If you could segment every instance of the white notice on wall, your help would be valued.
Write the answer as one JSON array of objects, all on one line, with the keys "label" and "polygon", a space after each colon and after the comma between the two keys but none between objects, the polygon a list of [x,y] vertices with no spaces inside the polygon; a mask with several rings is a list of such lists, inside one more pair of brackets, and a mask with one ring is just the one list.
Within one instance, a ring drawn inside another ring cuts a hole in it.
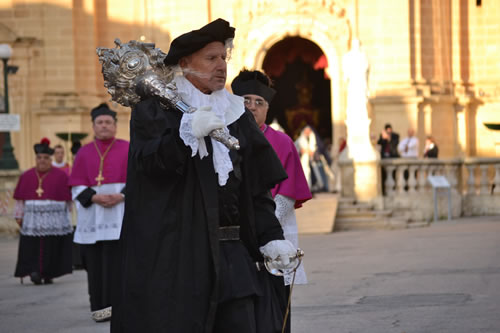
[{"label": "white notice on wall", "polygon": [[450,186],[450,185],[447,179],[443,176],[428,176],[428,180],[433,188],[449,188]]},{"label": "white notice on wall", "polygon": [[0,132],[20,131],[20,115],[16,114],[0,114]]}]

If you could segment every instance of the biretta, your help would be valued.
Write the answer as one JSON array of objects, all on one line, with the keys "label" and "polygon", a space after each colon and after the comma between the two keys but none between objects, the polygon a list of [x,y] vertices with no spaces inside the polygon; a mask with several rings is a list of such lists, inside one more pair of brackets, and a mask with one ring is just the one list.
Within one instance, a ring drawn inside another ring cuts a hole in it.
[{"label": "biretta", "polygon": [[50,148],[50,143],[49,139],[45,138],[43,138],[40,143],[35,144],[34,147],[35,154],[44,154],[53,155],[54,153],[54,149]]},{"label": "biretta", "polygon": [[235,33],[235,29],[228,24],[230,23],[220,18],[196,30],[192,31],[179,36],[172,42],[168,53],[164,60],[165,65],[177,65],[181,58],[190,55],[206,46],[209,43],[217,41],[223,43],[230,38],[234,38]]},{"label": "biretta", "polygon": [[269,79],[264,74],[257,71],[253,71],[243,70],[233,81],[231,84],[232,89],[234,94],[240,96],[251,94],[260,96],[270,103],[277,91],[265,84],[261,81],[265,81],[269,82]]},{"label": "biretta", "polygon": [[99,116],[104,115],[108,115],[112,117],[112,118],[116,120],[117,119],[116,117],[117,113],[109,108],[109,106],[105,103],[103,103],[91,110],[91,114],[92,120],[93,121]]}]

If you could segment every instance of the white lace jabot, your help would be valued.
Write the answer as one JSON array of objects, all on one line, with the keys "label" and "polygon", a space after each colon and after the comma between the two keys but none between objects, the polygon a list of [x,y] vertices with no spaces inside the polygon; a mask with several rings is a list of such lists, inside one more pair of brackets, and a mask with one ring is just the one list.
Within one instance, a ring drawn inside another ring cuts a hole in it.
[{"label": "white lace jabot", "polygon": [[[239,119],[244,112],[244,105],[242,97],[233,95],[225,89],[213,92],[209,95],[203,93],[192,85],[184,76],[178,76],[174,78],[179,94],[183,101],[195,108],[210,106],[212,110],[225,124],[224,131],[229,132],[227,126]],[[213,162],[215,171],[218,175],[218,181],[221,186],[225,185],[229,177],[229,173],[234,169],[229,154],[229,149],[223,144],[211,138],[213,150]],[[184,113],[181,120],[180,129],[180,136],[184,143],[192,149],[192,157],[198,153],[201,159],[208,155],[208,153],[204,139],[198,139],[193,135],[191,123],[193,118],[193,113]]]}]

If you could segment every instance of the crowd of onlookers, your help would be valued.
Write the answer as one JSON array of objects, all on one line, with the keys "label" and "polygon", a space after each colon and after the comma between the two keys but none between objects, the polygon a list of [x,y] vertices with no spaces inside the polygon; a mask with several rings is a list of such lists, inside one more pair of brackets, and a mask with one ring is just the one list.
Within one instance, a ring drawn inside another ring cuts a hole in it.
[{"label": "crowd of onlookers", "polygon": [[[295,143],[301,159],[302,166],[310,188],[312,192],[335,191],[331,184],[335,177],[332,171],[332,159],[330,154],[331,148],[328,144],[324,143],[311,126],[307,125],[301,132]],[[413,128],[409,128],[406,137],[400,140],[400,135],[393,131],[391,124],[387,123],[381,133],[376,143],[379,145],[380,149],[381,158],[405,158],[410,159],[419,157],[419,141]],[[423,158],[437,158],[439,150],[437,144],[432,136],[427,136],[425,142],[423,153]],[[346,139],[340,137],[337,156],[339,156],[346,147]]]},{"label": "crowd of onlookers", "polygon": [[[381,133],[377,142],[380,147],[381,158],[396,158],[400,157],[405,158],[418,158],[419,150],[419,140],[415,135],[415,131],[413,128],[409,128],[407,132],[407,137],[400,141],[400,137],[399,134],[393,131],[391,124],[387,123]],[[427,136],[425,142],[423,154],[423,158],[438,158],[438,147],[433,137],[431,136]]]}]

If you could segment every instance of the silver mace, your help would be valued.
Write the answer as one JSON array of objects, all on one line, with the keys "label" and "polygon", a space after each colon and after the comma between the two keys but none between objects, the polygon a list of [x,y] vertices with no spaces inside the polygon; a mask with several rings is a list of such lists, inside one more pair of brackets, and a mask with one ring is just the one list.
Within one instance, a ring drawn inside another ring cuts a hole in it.
[{"label": "silver mace", "polygon": [[[132,107],[144,98],[156,96],[164,106],[172,106],[184,113],[192,113],[197,109],[190,106],[181,100],[175,84],[172,80],[174,76],[173,70],[169,67],[164,65],[163,61],[166,56],[160,49],[156,48],[154,43],[145,43],[132,40],[124,44],[119,39],[115,39],[116,48],[97,47],[96,52],[102,67],[102,72],[104,80],[104,85],[114,101],[126,107]],[[221,128],[210,131],[209,136],[222,143],[230,149],[240,149],[239,141]]]},{"label": "silver mace", "polygon": [[[296,273],[297,270],[300,265],[305,254],[304,251],[298,248],[295,254],[289,258],[290,262],[296,262],[295,267],[291,270],[293,270],[292,282],[290,286],[290,293],[287,302],[286,311],[284,317],[282,329],[281,333],[285,332],[286,325],[289,314],[291,303],[293,289],[295,281]],[[283,276],[285,273],[285,271],[281,269],[275,267],[278,262],[279,257],[275,259],[269,257],[265,257],[264,264],[269,273],[278,276]]]}]

